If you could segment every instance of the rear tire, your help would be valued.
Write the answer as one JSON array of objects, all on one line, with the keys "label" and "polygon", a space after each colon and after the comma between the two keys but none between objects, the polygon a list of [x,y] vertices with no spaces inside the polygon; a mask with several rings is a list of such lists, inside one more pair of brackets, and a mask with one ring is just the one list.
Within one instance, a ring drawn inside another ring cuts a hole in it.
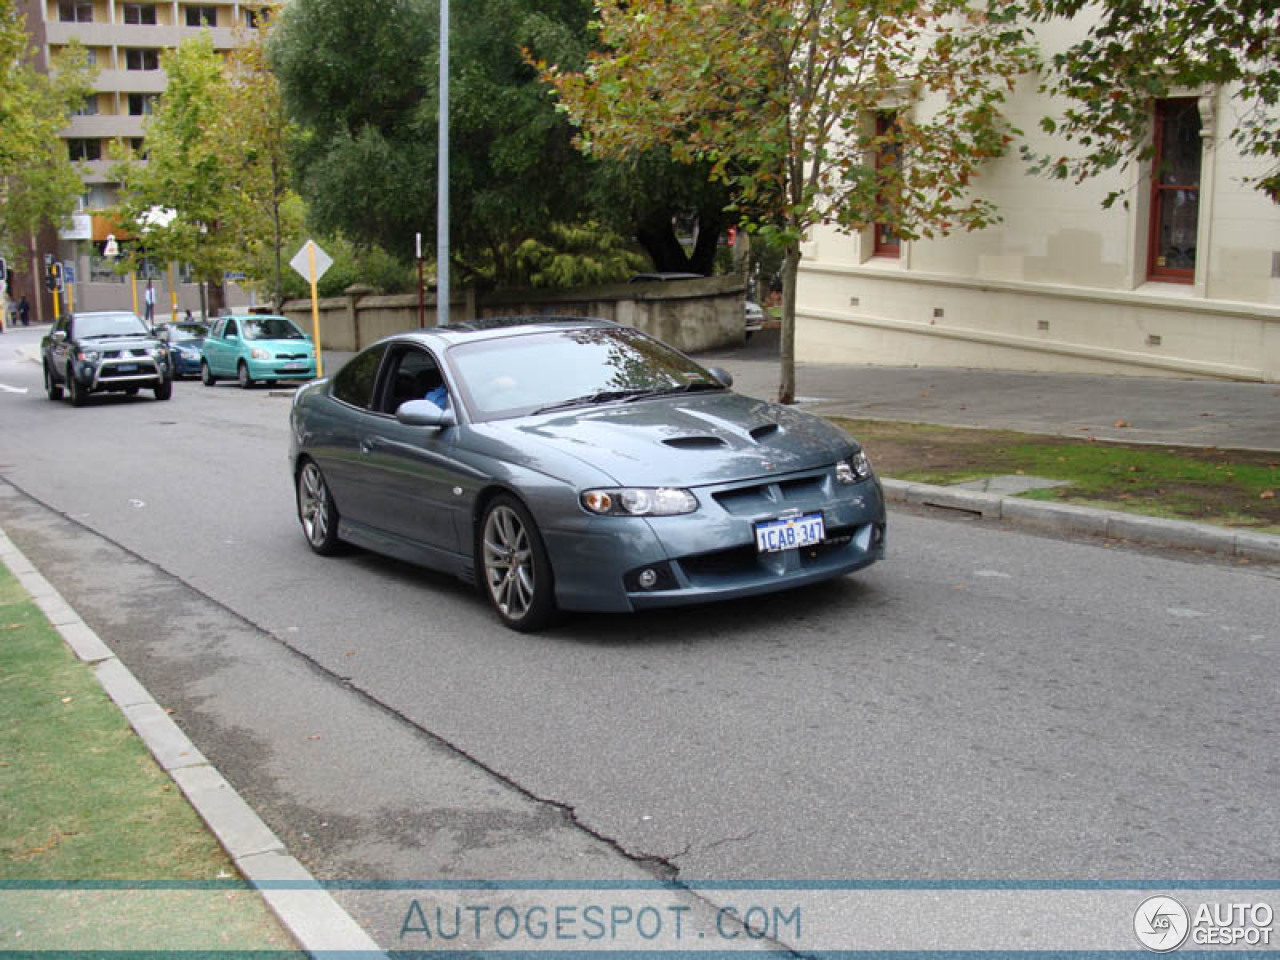
[{"label": "rear tire", "polygon": [[475,565],[481,576],[486,596],[504,624],[515,631],[530,632],[540,629],[552,621],[556,613],[552,570],[543,540],[531,515],[520,500],[502,493],[489,503],[484,513],[477,545]]},{"label": "rear tire", "polygon": [[321,471],[314,461],[307,460],[298,472],[296,487],[296,495],[298,515],[307,543],[314,552],[323,556],[331,556],[339,552],[342,545],[338,537],[339,515]]},{"label": "rear tire", "polygon": [[54,380],[52,370],[47,362],[43,365],[44,381],[44,385],[49,401],[61,401],[63,393],[62,386]]}]

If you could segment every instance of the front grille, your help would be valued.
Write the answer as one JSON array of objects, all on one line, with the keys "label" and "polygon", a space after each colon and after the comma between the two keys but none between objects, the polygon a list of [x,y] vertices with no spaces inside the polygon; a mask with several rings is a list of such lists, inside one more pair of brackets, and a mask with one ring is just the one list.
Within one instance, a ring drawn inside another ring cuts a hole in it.
[{"label": "front grille", "polygon": [[755,516],[784,509],[790,506],[803,506],[825,499],[828,478],[825,472],[769,482],[753,484],[712,493],[713,498],[728,513],[741,516]]}]

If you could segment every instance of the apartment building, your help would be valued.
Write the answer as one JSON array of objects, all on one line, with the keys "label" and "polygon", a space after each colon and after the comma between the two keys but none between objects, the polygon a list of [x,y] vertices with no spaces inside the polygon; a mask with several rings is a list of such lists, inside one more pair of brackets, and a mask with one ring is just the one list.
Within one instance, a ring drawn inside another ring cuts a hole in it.
[{"label": "apartment building", "polygon": [[[1016,150],[986,166],[974,189],[998,205],[1004,222],[985,230],[912,243],[874,225],[853,236],[820,226],[803,249],[797,308],[797,356],[805,360],[900,366],[942,366],[1280,382],[1280,206],[1243,181],[1267,173],[1267,160],[1244,156],[1228,136],[1243,108],[1231,89],[1201,88],[1151,103],[1156,158],[1080,184],[1031,176]],[[1030,77],[1020,85],[1006,112],[1035,153],[1071,152],[1039,129],[1040,117],[1057,115],[1063,105],[1047,99]],[[1043,27],[1041,38],[1048,56],[1078,36],[1079,26]],[[1101,201],[1112,191],[1121,191],[1124,200],[1105,210]]]},{"label": "apartment building", "polygon": [[[47,322],[53,302],[39,281],[47,256],[71,265],[76,279],[71,294],[76,308],[95,309],[132,308],[134,297],[133,284],[116,274],[102,254],[112,224],[95,212],[115,204],[117,187],[109,175],[108,145],[117,138],[141,145],[147,118],[164,92],[166,77],[160,66],[161,53],[207,30],[218,50],[232,49],[243,28],[256,29],[262,15],[263,1],[220,0],[144,2],[119,0],[28,0],[20,5],[32,43],[36,68],[48,70],[58,52],[75,39],[84,47],[97,71],[95,90],[62,133],[70,157],[83,165],[84,192],[71,229],[44,232],[30,252],[30,266],[16,275],[14,297],[26,293]],[[158,310],[164,313],[175,299],[180,309],[199,309],[199,291],[179,265],[148,264],[146,268],[158,290]]]}]

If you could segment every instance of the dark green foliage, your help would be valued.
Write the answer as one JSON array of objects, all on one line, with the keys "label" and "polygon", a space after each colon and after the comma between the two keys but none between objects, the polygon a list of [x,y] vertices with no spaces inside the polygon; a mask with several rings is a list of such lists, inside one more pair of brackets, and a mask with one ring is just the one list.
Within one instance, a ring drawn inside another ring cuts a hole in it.
[{"label": "dark green foliage", "polygon": [[[1082,15],[1096,18],[1086,37],[1053,58],[1045,89],[1070,101],[1070,106],[1058,121],[1047,117],[1042,127],[1085,149],[1082,154],[1071,156],[1027,154],[1036,171],[1058,178],[1085,179],[1132,159],[1150,157],[1151,104],[1154,99],[1198,93],[1216,86],[1233,88],[1231,102],[1222,101],[1219,124],[1246,156],[1264,160],[1265,170],[1247,181],[1276,200],[1280,199],[1280,19],[1275,0],[1225,0],[1213,3],[1193,0],[1109,0],[1099,5],[1086,5],[1083,0],[1030,0],[1026,8],[1033,17],[1044,20]],[[1120,195],[1114,192],[1105,202],[1109,205]]]}]

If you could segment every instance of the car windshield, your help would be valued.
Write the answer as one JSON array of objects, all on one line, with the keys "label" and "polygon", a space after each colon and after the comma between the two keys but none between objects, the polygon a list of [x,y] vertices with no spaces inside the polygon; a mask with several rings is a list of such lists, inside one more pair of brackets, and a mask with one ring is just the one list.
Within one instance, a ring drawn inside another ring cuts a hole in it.
[{"label": "car windshield", "polygon": [[75,338],[84,339],[119,336],[150,335],[143,321],[136,314],[126,313],[92,314],[76,315],[73,320],[73,330]]},{"label": "car windshield", "polygon": [[208,327],[202,324],[189,324],[183,323],[174,325],[169,328],[168,335],[170,340],[176,342],[182,342],[202,340],[208,336]]},{"label": "car windshield", "polygon": [[247,340],[284,340],[305,339],[305,335],[287,318],[276,316],[247,317],[241,320],[242,336]]},{"label": "car windshield", "polygon": [[474,418],[481,421],[585,407],[607,402],[633,400],[662,395],[724,388],[709,372],[681,353],[633,329],[608,327],[542,332],[458,345],[449,352]]}]

